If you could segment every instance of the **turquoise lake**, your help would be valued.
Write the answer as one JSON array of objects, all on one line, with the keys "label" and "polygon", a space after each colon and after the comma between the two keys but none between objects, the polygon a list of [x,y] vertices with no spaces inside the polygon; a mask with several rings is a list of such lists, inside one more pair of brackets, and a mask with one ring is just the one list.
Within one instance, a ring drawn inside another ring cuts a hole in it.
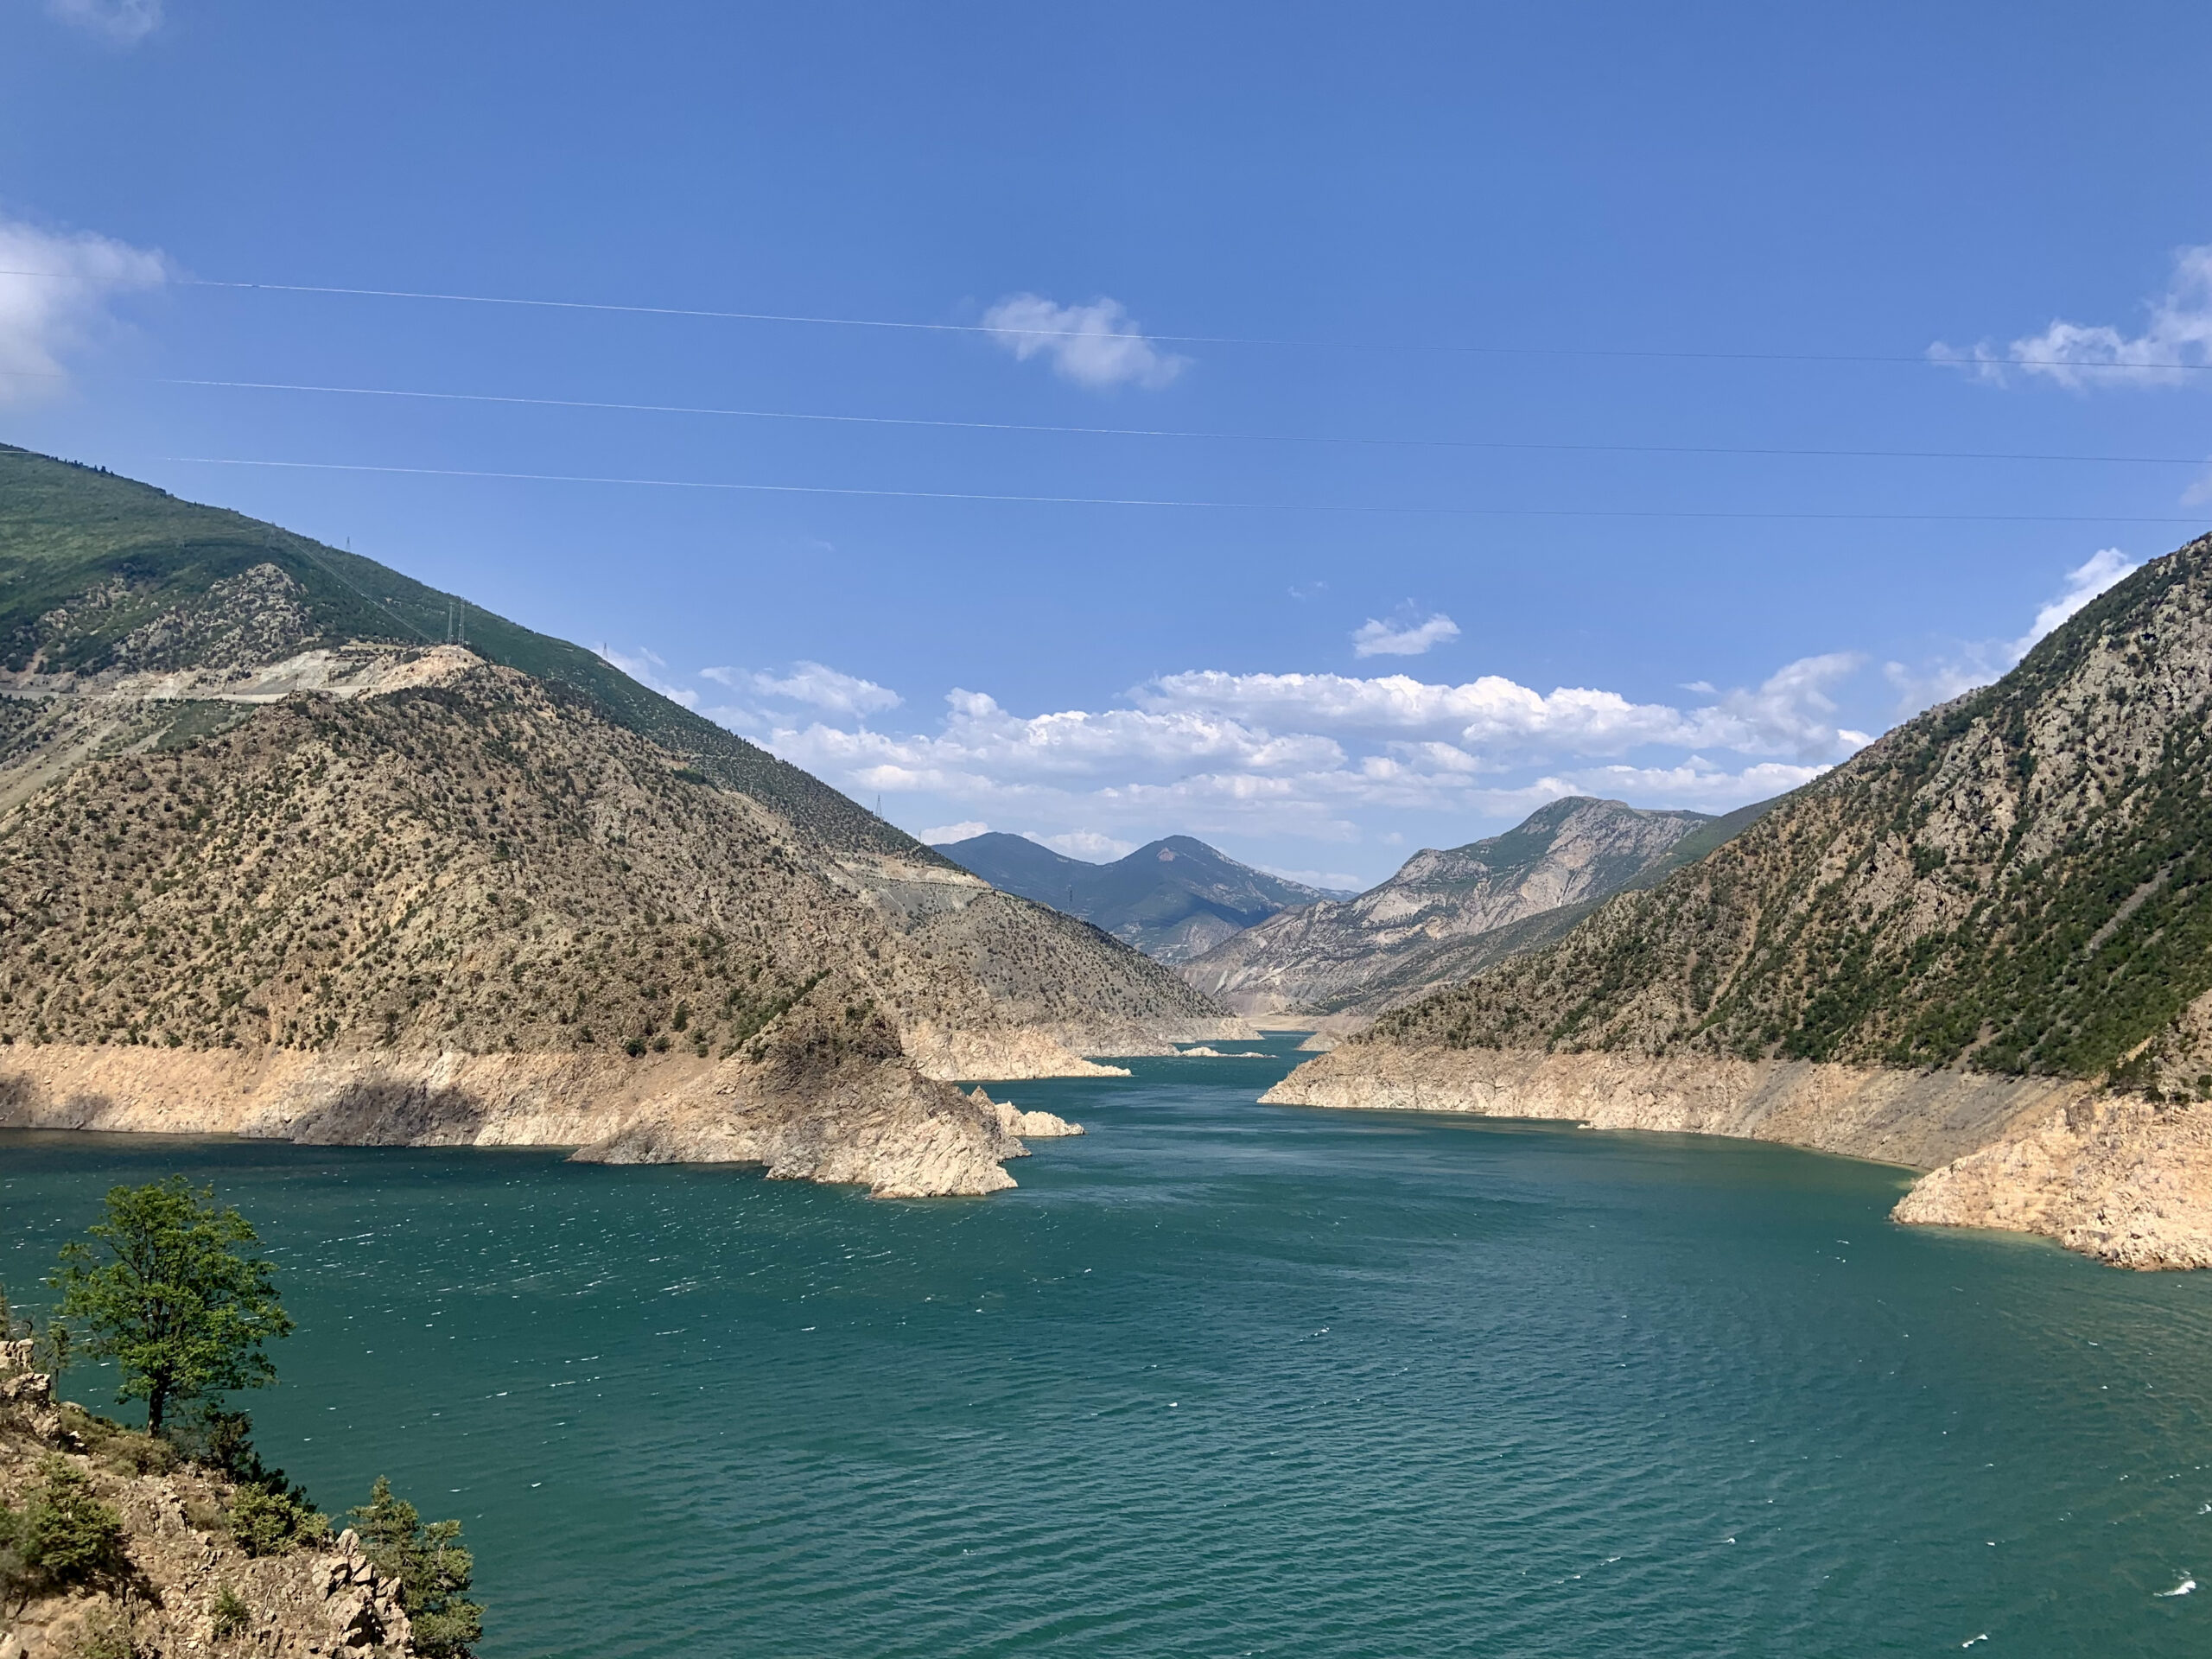
[{"label": "turquoise lake", "polygon": [[[22,1298],[111,1185],[183,1170],[257,1222],[299,1328],[276,1351],[283,1385],[248,1398],[264,1451],[335,1511],[384,1472],[429,1513],[464,1520],[491,1616],[486,1656],[1222,1656],[2204,1655],[2212,1646],[2212,1275],[2120,1274],[2030,1240],[1890,1224],[1903,1172],[1745,1142],[1257,1105],[1291,1062],[1281,1037],[1268,1060],[1137,1060],[1133,1078],[1013,1084],[999,1091],[1089,1125],[1012,1166],[1020,1188],[982,1200],[891,1204],[730,1169],[571,1166],[554,1153],[308,1148],[265,1143],[0,1133],[0,1277]],[[64,1391],[103,1405],[103,1373],[85,1369]]]}]

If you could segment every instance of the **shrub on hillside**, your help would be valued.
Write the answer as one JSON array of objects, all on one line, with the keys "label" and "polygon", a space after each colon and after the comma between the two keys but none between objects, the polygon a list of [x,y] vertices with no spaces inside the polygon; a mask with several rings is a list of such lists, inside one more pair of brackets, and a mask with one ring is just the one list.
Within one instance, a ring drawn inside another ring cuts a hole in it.
[{"label": "shrub on hillside", "polygon": [[50,1453],[41,1462],[38,1478],[21,1510],[0,1503],[0,1606],[16,1613],[34,1596],[105,1581],[118,1575],[124,1567],[123,1523],[118,1513],[94,1496],[86,1475],[65,1458]]}]

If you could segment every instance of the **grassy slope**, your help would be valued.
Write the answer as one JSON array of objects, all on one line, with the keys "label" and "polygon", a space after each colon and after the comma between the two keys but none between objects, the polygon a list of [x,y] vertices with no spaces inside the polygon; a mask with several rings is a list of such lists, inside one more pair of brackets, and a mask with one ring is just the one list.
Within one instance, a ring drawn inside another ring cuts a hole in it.
[{"label": "grassy slope", "polygon": [[[188,503],[148,485],[0,444],[0,645],[9,669],[23,669],[40,617],[117,577],[130,589],[124,601],[101,608],[94,623],[48,650],[48,668],[93,671],[123,634],[255,565],[273,563],[306,588],[312,614],[329,638],[416,645],[442,640],[454,597],[378,563],[226,510]],[[824,784],[632,680],[589,652],[470,606],[469,645],[489,660],[527,673],[618,724],[690,758],[699,771],[771,806],[835,851],[888,853],[930,863],[939,856]]]}]

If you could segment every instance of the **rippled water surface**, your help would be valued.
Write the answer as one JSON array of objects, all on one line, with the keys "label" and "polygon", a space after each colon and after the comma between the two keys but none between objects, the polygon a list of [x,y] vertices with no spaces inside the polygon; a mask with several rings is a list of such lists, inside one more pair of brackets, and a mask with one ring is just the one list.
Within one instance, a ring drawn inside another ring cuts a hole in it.
[{"label": "rippled water surface", "polygon": [[2212,1570],[2212,1275],[2124,1275],[2028,1241],[1891,1226],[1898,1172],[1738,1142],[1257,1106],[1288,1059],[1138,1061],[1134,1079],[1011,1085],[1017,1103],[1079,1117],[1092,1131],[1014,1166],[1020,1190],[978,1201],[887,1204],[726,1169],[581,1167],[550,1154],[354,1149],[0,1133],[0,1276],[23,1291],[111,1183],[185,1169],[259,1224],[300,1329],[279,1351],[284,1385],[251,1400],[265,1450],[335,1510],[385,1471],[429,1510],[465,1519],[493,1620],[486,1656],[1248,1656],[1872,1654],[2201,1655],[2212,1649],[2212,1593],[2164,1594]]}]

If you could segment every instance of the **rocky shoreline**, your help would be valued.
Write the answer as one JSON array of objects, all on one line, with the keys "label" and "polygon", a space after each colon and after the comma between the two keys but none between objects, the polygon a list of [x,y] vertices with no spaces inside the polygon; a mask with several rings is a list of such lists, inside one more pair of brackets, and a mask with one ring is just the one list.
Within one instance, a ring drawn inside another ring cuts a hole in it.
[{"label": "rocky shoreline", "polygon": [[1927,1172],[1892,1212],[1900,1223],[1987,1228],[2039,1234],[2108,1264],[2139,1268],[2212,1267],[2212,1106],[2161,1105],[2105,1092],[2082,1081],[1777,1061],[1635,1058],[1618,1054],[1402,1046],[1357,1041],[1307,1061],[1262,1097],[1265,1103],[1343,1109],[1428,1111],[1575,1122],[1594,1128],[1718,1135],[1774,1141]]},{"label": "rocky shoreline", "polygon": [[232,1135],[315,1145],[568,1147],[579,1162],[743,1162],[764,1166],[770,1178],[866,1185],[874,1197],[911,1198],[981,1195],[1014,1185],[1002,1164],[1028,1152],[1020,1135],[1078,1133],[1048,1114],[1023,1114],[968,1095],[899,1056],[866,1052],[791,1053],[772,1048],[765,1058],[713,1060],[682,1054],[423,1053],[252,1049],[198,1051],[122,1046],[19,1045],[0,1051],[0,1127],[173,1135]]}]

